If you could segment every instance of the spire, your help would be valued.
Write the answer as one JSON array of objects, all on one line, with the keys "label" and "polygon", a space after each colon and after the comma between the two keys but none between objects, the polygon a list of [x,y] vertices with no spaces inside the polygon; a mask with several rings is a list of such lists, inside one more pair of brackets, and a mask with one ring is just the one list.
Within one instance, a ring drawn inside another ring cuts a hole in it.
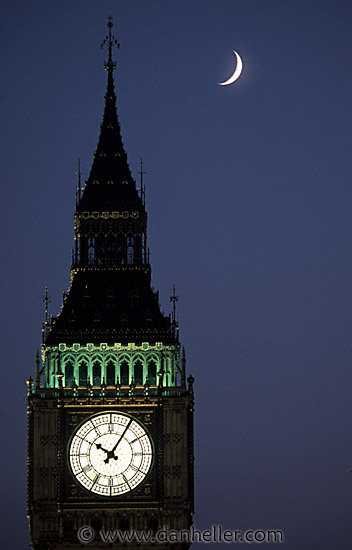
[{"label": "spire", "polygon": [[178,298],[174,289],[172,299],[174,307],[172,320],[161,312],[157,294],[150,285],[151,273],[149,250],[147,244],[147,213],[145,209],[145,190],[143,161],[140,168],[141,194],[137,189],[129,168],[122,140],[117,113],[114,80],[115,63],[113,48],[119,45],[112,33],[113,25],[109,17],[107,34],[102,44],[107,48],[105,67],[107,78],[104,111],[98,144],[89,176],[81,194],[80,165],[78,170],[77,205],[75,214],[73,259],[71,273],[71,287],[64,301],[60,314],[49,322],[49,314],[46,306],[43,338],[46,345],[55,345],[62,342],[85,342],[88,334],[91,342],[145,342],[152,341],[177,344],[178,338],[175,304]]},{"label": "spire", "polygon": [[119,45],[112,32],[113,23],[111,15],[108,19],[108,32],[100,47],[108,46],[108,59],[104,63],[107,73],[107,84],[105,98],[105,104],[98,145],[94,157],[92,168],[77,209],[78,212],[93,210],[100,211],[105,210],[140,209],[142,205],[128,164],[127,157],[122,140],[120,127],[117,114],[115,87],[113,74],[117,64],[113,59],[113,46],[119,49]]}]

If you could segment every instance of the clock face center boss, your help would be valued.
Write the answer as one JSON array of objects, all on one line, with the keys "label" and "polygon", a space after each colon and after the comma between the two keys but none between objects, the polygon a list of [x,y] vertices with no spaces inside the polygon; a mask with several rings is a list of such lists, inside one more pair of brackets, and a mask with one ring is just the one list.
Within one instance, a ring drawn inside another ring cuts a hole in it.
[{"label": "clock face center boss", "polygon": [[128,416],[118,413],[108,412],[91,417],[82,423],[73,434],[69,447],[69,461],[72,472],[77,481],[87,490],[93,493],[108,497],[116,496],[130,492],[143,482],[151,468],[153,457],[153,452],[151,440],[146,431],[139,422]]}]

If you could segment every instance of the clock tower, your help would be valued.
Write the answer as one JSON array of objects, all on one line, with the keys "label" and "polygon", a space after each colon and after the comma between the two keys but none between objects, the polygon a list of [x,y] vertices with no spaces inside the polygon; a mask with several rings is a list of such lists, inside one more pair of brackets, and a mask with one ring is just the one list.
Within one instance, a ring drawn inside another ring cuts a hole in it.
[{"label": "clock tower", "polygon": [[[131,548],[169,547],[168,537],[189,529],[192,523],[193,503],[193,377],[186,377],[186,358],[180,345],[175,311],[168,317],[161,312],[157,294],[151,286],[151,271],[147,241],[147,218],[143,180],[139,193],[130,171],[120,132],[113,75],[116,65],[112,55],[113,46],[119,46],[112,34],[112,21],[109,17],[107,36],[103,43],[108,50],[105,104],[99,140],[90,173],[83,190],[79,182],[74,220],[74,243],[70,288],[64,296],[61,313],[56,317],[48,317],[48,295],[45,296],[46,314],[41,352],[37,354],[35,380],[28,379],[28,496],[27,509],[32,550],[59,550],[84,547],[107,548],[106,542],[119,542],[118,536],[127,534],[143,538],[131,540]],[[185,549],[190,546],[186,539],[171,545],[176,549]],[[173,290],[173,306],[178,298]]]}]

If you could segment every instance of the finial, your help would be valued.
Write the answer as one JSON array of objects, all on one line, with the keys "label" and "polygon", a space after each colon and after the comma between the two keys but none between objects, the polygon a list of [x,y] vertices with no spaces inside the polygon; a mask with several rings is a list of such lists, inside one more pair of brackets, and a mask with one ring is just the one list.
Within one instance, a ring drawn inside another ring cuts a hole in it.
[{"label": "finial", "polygon": [[193,396],[193,390],[194,378],[191,374],[187,379],[189,387],[188,385],[188,387],[190,395]]},{"label": "finial", "polygon": [[180,296],[176,295],[176,290],[175,285],[173,285],[172,292],[172,296],[170,296],[170,302],[173,302],[173,306],[172,319],[173,325],[176,326],[176,302],[178,301],[179,297]]},{"label": "finial", "polygon": [[147,173],[144,171],[143,170],[143,160],[141,157],[140,164],[140,173],[139,171],[140,177],[141,193],[140,197],[142,201],[143,206],[145,206],[145,185],[143,185],[143,175]]},{"label": "finial", "polygon": [[129,396],[133,397],[135,393],[135,385],[134,378],[132,375],[131,381],[129,385],[129,389],[128,392]]},{"label": "finial", "polygon": [[104,398],[105,397],[106,389],[105,377],[103,376],[102,382],[101,383],[101,387],[100,396]]},{"label": "finial", "polygon": [[33,391],[33,380],[31,376],[27,379],[27,381],[26,382],[28,390],[27,396],[28,394],[28,396],[32,395]]},{"label": "finial", "polygon": [[58,385],[59,389],[63,388],[63,377],[64,375],[61,369],[61,368],[60,364],[58,368],[56,375],[57,373]]},{"label": "finial", "polygon": [[161,395],[162,393],[163,386],[164,372],[165,371],[161,370],[157,373],[158,379],[158,395]]},{"label": "finial", "polygon": [[40,365],[39,352],[39,348],[37,348],[36,353],[36,358],[35,362],[36,368],[36,376],[35,387],[37,391],[40,387]]},{"label": "finial", "polygon": [[181,386],[185,386],[186,368],[186,357],[185,348],[183,345],[182,349],[182,353],[181,366],[182,367],[181,374]]},{"label": "finial", "polygon": [[193,389],[194,379],[192,375],[191,375],[187,378],[188,384],[188,393],[190,398],[189,409],[190,413],[193,413],[194,409],[194,391]]},{"label": "finial", "polygon": [[49,321],[49,310],[48,306],[51,301],[51,299],[49,295],[48,294],[48,288],[46,285],[45,289],[45,293],[43,299],[44,304],[45,302],[45,320],[43,328],[43,338],[45,334],[45,332],[46,328],[47,329]]},{"label": "finial", "polygon": [[108,18],[108,23],[107,25],[109,30],[107,35],[101,44],[101,48],[103,48],[106,44],[108,47],[108,60],[105,64],[105,69],[109,71],[115,70],[116,66],[116,62],[113,62],[112,57],[112,47],[115,45],[119,50],[120,45],[112,34],[111,30],[113,26],[112,19],[111,15]]},{"label": "finial", "polygon": [[76,173],[76,174],[78,177],[78,181],[76,189],[76,207],[77,207],[80,201],[81,197],[81,168],[80,157],[78,160],[78,170]]}]

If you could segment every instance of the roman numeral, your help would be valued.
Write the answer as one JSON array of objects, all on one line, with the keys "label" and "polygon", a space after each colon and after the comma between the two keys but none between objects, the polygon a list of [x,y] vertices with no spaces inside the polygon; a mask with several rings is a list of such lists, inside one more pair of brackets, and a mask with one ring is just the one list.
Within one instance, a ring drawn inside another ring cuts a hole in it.
[{"label": "roman numeral", "polygon": [[127,479],[123,473],[122,476],[125,482],[128,486],[130,489],[130,486]]},{"label": "roman numeral", "polygon": [[97,474],[93,481],[92,486],[91,484],[91,488],[96,484],[97,484],[100,477],[100,474]]}]

